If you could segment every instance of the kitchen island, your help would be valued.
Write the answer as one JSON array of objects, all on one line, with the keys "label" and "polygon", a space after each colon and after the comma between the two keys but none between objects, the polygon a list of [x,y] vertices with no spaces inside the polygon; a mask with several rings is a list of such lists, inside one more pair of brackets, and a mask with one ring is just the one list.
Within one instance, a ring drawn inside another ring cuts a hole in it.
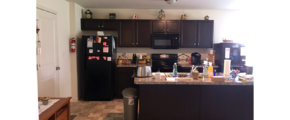
[{"label": "kitchen island", "polygon": [[222,82],[213,82],[208,78],[201,79],[197,80],[189,79],[177,79],[174,81],[166,81],[163,73],[160,80],[154,79],[154,72],[152,77],[142,78],[135,78],[134,83],[139,86],[139,120],[253,120],[253,82],[228,81]]}]

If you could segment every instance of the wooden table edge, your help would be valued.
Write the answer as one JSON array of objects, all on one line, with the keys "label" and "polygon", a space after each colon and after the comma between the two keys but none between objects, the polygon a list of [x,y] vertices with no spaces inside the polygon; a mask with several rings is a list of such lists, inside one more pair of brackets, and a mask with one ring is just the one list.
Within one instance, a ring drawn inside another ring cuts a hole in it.
[{"label": "wooden table edge", "polygon": [[[49,99],[61,99],[55,103],[50,107],[44,111],[40,114],[39,115],[39,120],[46,120],[50,118],[54,113],[66,104],[70,102],[70,100],[72,97],[61,98],[59,97],[53,97]],[[67,108],[69,109],[71,108]],[[69,111],[71,110],[67,110]]]}]

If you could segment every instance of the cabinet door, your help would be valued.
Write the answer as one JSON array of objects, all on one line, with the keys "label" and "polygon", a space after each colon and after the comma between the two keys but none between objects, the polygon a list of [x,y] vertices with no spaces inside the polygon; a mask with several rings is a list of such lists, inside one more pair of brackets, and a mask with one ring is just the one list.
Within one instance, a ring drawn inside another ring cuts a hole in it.
[{"label": "cabinet door", "polygon": [[152,21],[153,26],[152,27],[152,32],[155,33],[165,33],[166,25],[166,21],[160,21],[162,20],[154,21],[156,20]]},{"label": "cabinet door", "polygon": [[95,19],[81,19],[81,30],[96,30],[100,28],[100,21]]},{"label": "cabinet door", "polygon": [[180,31],[180,26],[179,28],[180,24],[180,21],[178,20],[169,20],[171,21],[166,21],[166,33],[179,33]]},{"label": "cabinet door", "polygon": [[197,37],[197,21],[191,20],[187,20],[185,21],[181,21],[181,42],[180,47],[189,48],[193,48],[197,46],[197,39],[196,41]]},{"label": "cabinet door", "polygon": [[132,20],[123,20],[119,22],[119,31],[118,35],[119,37],[118,46],[121,47],[134,47],[135,45],[134,29],[134,21]]},{"label": "cabinet door", "polygon": [[120,67],[118,68],[117,81],[117,89],[116,87],[117,91],[115,99],[116,98],[123,98],[122,95],[122,91],[127,88],[129,87],[133,87],[136,88],[136,85],[134,83],[134,78],[132,78],[132,76],[135,69],[136,71],[136,67],[127,67],[127,68]]},{"label": "cabinet door", "polygon": [[134,46],[139,47],[151,47],[151,21],[149,20],[137,20],[139,21],[135,21],[136,23],[136,27],[135,25],[136,29],[136,45]]},{"label": "cabinet door", "polygon": [[199,48],[213,48],[213,34],[214,24],[212,20],[210,21],[198,21],[198,30],[197,34],[198,32],[197,38],[198,36],[198,43],[197,43]]},{"label": "cabinet door", "polygon": [[117,30],[117,21],[115,20],[103,20],[99,23],[101,24],[101,28],[104,30]]}]

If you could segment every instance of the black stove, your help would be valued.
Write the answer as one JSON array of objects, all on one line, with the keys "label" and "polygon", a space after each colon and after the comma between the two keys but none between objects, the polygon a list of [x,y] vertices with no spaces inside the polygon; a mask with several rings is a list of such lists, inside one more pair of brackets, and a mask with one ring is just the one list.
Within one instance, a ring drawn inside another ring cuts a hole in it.
[{"label": "black stove", "polygon": [[173,66],[175,62],[177,64],[177,68],[179,72],[181,70],[181,66],[179,65],[178,64],[178,54],[151,54],[152,64],[152,72],[158,72],[156,71],[160,70],[160,72],[173,72]]}]

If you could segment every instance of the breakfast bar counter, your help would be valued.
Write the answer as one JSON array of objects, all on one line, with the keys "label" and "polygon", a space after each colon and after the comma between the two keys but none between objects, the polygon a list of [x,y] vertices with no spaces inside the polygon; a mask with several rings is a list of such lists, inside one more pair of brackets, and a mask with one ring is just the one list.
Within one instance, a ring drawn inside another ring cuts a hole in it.
[{"label": "breakfast bar counter", "polygon": [[253,120],[253,82],[228,81],[222,82],[212,82],[209,78],[196,80],[188,79],[177,79],[174,81],[165,81],[165,75],[161,76],[161,80],[154,79],[154,72],[152,77],[144,78],[134,78],[134,82],[139,88],[139,120]]},{"label": "breakfast bar counter", "polygon": [[[191,78],[183,78],[177,79],[173,81],[167,81],[164,73],[161,73],[161,79],[155,79],[155,72],[154,74],[153,72],[151,77],[139,78],[134,78],[134,83],[138,85],[147,85],[145,84],[151,85],[155,84],[158,85],[252,85],[254,84],[253,81],[242,82],[237,80],[225,80],[225,82],[214,82],[209,78],[200,78],[197,80],[195,80]],[[183,72],[178,72],[181,73]]]}]

